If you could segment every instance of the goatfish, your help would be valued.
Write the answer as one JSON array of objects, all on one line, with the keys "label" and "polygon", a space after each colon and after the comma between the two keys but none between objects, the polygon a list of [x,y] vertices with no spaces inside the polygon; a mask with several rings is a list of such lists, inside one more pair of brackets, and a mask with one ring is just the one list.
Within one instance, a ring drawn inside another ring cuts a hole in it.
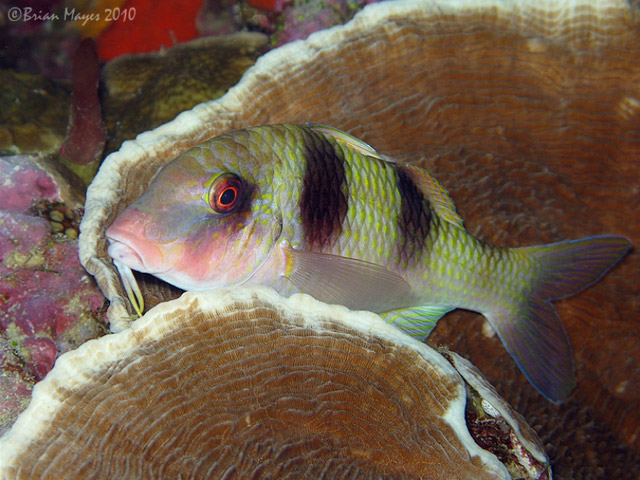
[{"label": "goatfish", "polygon": [[526,377],[542,395],[556,404],[566,398],[576,385],[570,341],[550,301],[571,296],[594,284],[631,249],[631,242],[623,236],[597,236],[540,246],[505,248],[492,245],[467,233],[445,188],[426,171],[410,164],[396,163],[366,143],[336,128],[317,124],[261,126],[225,134],[191,148],[158,170],[144,194],[126,208],[107,230],[108,251],[119,271],[130,299],[142,314],[142,297],[131,270],[148,273],[183,290],[207,290],[225,286],[266,285],[286,296],[300,291],[322,301],[379,313],[383,318],[413,337],[424,340],[443,315],[458,307],[483,314]]}]

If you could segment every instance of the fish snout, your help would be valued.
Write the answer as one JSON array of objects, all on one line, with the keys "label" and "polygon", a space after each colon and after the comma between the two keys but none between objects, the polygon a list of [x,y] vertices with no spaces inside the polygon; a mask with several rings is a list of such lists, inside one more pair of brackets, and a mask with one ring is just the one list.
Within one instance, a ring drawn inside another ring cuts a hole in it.
[{"label": "fish snout", "polygon": [[109,242],[108,253],[110,257],[133,270],[151,274],[160,273],[166,270],[165,260],[165,256],[161,248],[156,245],[135,228],[130,228],[136,225],[124,225],[117,220],[115,223],[106,230],[105,234]]},{"label": "fish snout", "polygon": [[110,244],[108,248],[108,253],[111,258],[125,265],[131,269],[142,272],[148,272],[143,260],[135,250],[126,244],[116,240],[109,239]]}]

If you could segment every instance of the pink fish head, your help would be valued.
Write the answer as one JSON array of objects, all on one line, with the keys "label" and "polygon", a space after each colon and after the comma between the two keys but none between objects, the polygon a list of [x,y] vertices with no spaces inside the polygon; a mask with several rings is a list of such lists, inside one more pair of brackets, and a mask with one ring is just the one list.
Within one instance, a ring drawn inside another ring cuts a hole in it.
[{"label": "pink fish head", "polygon": [[256,161],[251,154],[246,158],[239,158],[232,141],[219,138],[195,147],[172,161],[160,170],[145,193],[122,212],[105,232],[109,242],[108,254],[114,259],[133,270],[151,274],[184,290],[204,290],[223,286],[236,285],[246,282],[267,259],[280,233],[281,223],[273,205],[268,182],[258,182],[268,165]]}]

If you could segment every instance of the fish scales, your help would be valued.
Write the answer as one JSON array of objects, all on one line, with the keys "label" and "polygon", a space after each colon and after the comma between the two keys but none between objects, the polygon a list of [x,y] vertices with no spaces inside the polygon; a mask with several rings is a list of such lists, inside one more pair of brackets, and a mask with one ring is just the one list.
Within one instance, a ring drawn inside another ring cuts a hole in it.
[{"label": "fish scales", "polygon": [[282,142],[289,146],[281,152],[281,174],[274,179],[275,188],[281,188],[291,208],[285,210],[292,224],[291,243],[293,247],[314,249],[324,253],[359,257],[397,270],[399,259],[397,252],[406,248],[398,244],[399,238],[404,236],[395,220],[401,216],[403,199],[397,188],[396,168],[387,162],[367,158],[355,151],[345,148],[332,138],[325,137],[315,132],[286,130],[278,133]]},{"label": "fish scales", "polygon": [[432,227],[437,232],[432,243],[428,248],[428,266],[420,273],[422,277],[415,280],[423,290],[429,291],[433,302],[481,312],[485,312],[502,299],[507,298],[510,303],[516,298],[526,295],[525,289],[528,285],[529,269],[526,259],[522,259],[515,251],[494,246],[473,237],[462,230],[436,218]]},{"label": "fish scales", "polygon": [[345,187],[346,177],[344,159],[329,141],[325,137],[314,132],[304,132],[302,138],[303,158],[305,162],[305,169],[299,203],[300,220],[303,231],[303,240],[306,248],[322,251],[334,244],[342,231],[349,204],[349,194]]},{"label": "fish scales", "polygon": [[384,163],[368,161],[357,152],[336,145],[336,148],[343,151],[346,166],[349,207],[342,236],[337,245],[338,249],[333,253],[350,257],[366,259],[371,262],[382,265],[395,271],[398,267],[394,246],[398,243],[399,234],[396,223],[393,219],[398,218],[401,199],[398,192],[394,187],[393,169]]},{"label": "fish scales", "polygon": [[527,378],[547,398],[557,403],[567,397],[576,384],[570,343],[550,301],[572,295],[595,283],[627,253],[632,245],[624,236],[604,235],[532,247],[510,248],[496,247],[467,233],[446,190],[427,172],[412,165],[395,163],[360,140],[331,126],[309,124],[260,126],[219,136],[187,151],[161,169],[142,196],[123,211],[107,231],[109,253],[120,273],[131,302],[142,313],[142,298],[131,269],[149,273],[180,288],[200,290],[236,285],[269,285],[284,295],[305,292],[323,301],[376,312],[409,335],[423,340],[443,315],[458,307],[483,313]]},{"label": "fish scales", "polygon": [[[412,279],[413,291],[430,291],[430,300],[446,305],[457,304],[465,308],[482,308],[481,298],[496,299],[495,293],[486,289],[499,284],[487,274],[497,269],[501,256],[495,255],[500,249],[479,241],[461,230],[454,228],[438,236],[449,241],[437,242],[438,233],[447,228],[440,220],[434,220],[432,240],[428,241],[432,220],[432,212],[428,201],[404,171],[393,163],[365,156],[354,150],[346,149],[331,138],[324,138],[314,132],[302,131],[300,140],[306,164],[299,205],[303,242],[292,246],[315,249],[320,252],[358,258],[387,267]],[[487,278],[466,289],[472,279],[478,280],[483,271]],[[435,255],[431,254],[433,245],[439,249]]]},{"label": "fish scales", "polygon": [[411,262],[414,257],[420,257],[426,246],[429,233],[432,214],[428,200],[424,198],[423,194],[402,168],[396,168],[396,187],[402,200],[402,214],[396,220],[402,238],[398,254],[402,261],[404,269],[419,266],[419,262]]}]

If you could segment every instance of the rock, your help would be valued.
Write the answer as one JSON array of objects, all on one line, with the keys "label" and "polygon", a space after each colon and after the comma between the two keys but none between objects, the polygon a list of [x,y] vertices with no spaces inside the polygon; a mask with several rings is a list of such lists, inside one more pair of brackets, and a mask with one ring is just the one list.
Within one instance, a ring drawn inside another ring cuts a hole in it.
[{"label": "rock", "polygon": [[0,70],[0,83],[2,87],[0,93],[0,155],[12,155],[26,153],[54,153],[58,151],[64,139],[70,111],[70,97],[68,92],[41,75],[18,73],[8,70]]},{"label": "rock", "polygon": [[[85,271],[78,260],[77,229],[81,212],[80,203],[62,177],[47,173],[43,166],[46,162],[43,158],[30,156],[0,157],[0,207],[0,343],[0,432],[8,426],[26,405],[34,382],[43,378],[52,367],[58,355],[104,333],[103,314],[104,298],[89,275]],[[64,200],[69,200],[71,206],[65,205]],[[62,227],[54,229],[54,223]]]}]

